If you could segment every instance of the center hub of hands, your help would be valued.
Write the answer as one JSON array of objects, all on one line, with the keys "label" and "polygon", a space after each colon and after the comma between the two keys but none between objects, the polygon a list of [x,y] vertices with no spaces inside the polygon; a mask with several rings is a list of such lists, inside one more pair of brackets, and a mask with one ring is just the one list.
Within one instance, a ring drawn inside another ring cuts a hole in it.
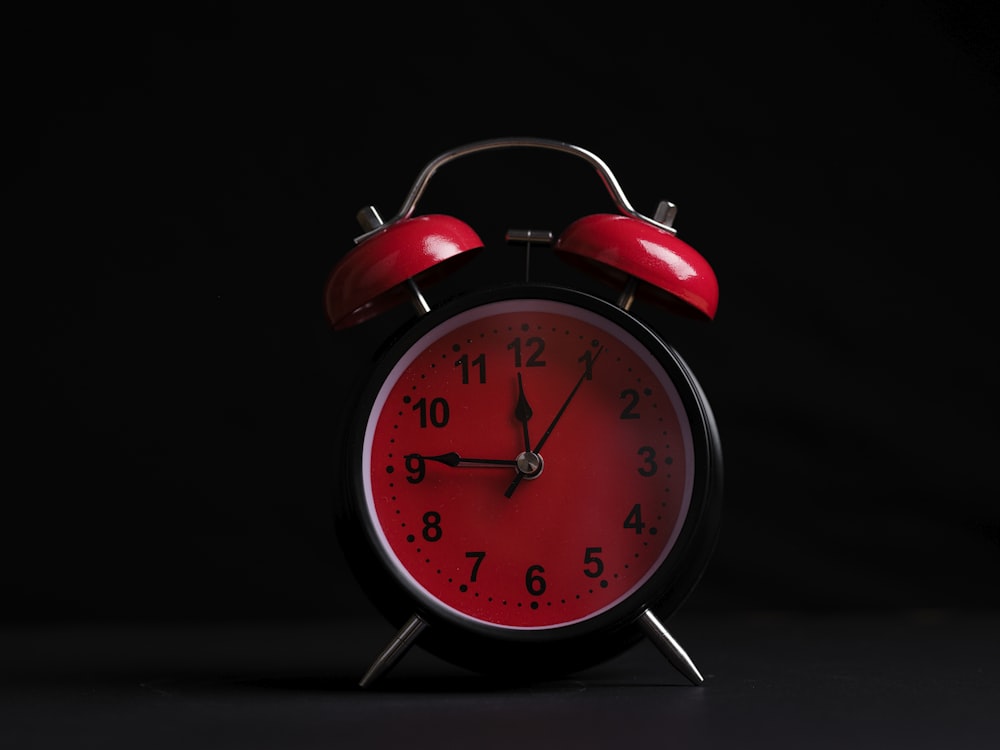
[{"label": "center hub of hands", "polygon": [[544,467],[544,463],[542,457],[537,453],[530,451],[524,451],[515,458],[517,469],[527,479],[532,479],[536,478],[541,474]]}]

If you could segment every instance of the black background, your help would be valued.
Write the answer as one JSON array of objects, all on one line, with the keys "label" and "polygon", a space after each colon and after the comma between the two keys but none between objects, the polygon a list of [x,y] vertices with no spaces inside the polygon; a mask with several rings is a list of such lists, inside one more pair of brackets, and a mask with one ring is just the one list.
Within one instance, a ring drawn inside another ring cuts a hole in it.
[{"label": "black background", "polygon": [[[639,310],[691,363],[715,408],[726,456],[726,504],[720,546],[689,607],[692,611],[996,609],[1000,602],[1000,498],[995,306],[998,96],[997,11],[978,5],[929,2],[803,3],[769,11],[753,4],[541,7],[536,4],[339,8],[289,5],[86,4],[4,11],[5,237],[7,483],[2,506],[3,618],[9,622],[358,617],[371,614],[333,539],[337,435],[345,416],[347,392],[406,309],[340,334],[328,329],[321,304],[326,276],[360,232],[354,213],[368,203],[391,217],[426,162],[457,145],[500,136],[535,136],[575,143],[607,161],[636,209],[650,215],[661,198],[678,204],[678,235],[707,257],[720,279],[720,311],[712,323],[677,319],[652,307]],[[559,230],[578,216],[608,209],[607,196],[587,166],[557,154],[521,152],[471,157],[442,169],[420,207],[460,216],[494,249],[448,283],[475,288],[509,268],[502,237],[509,226]]]}]

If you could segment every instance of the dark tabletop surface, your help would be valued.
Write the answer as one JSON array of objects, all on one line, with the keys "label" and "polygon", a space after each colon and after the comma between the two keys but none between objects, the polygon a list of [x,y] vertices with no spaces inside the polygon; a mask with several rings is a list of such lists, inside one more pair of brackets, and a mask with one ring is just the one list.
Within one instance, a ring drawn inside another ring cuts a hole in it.
[{"label": "dark tabletop surface", "polygon": [[0,747],[212,748],[415,747],[612,747],[620,743],[683,747],[824,747],[996,748],[1000,732],[1000,615],[926,611],[884,614],[678,613],[668,626],[706,676],[703,686],[688,685],[647,642],[600,666],[561,679],[533,684],[502,684],[445,664],[414,646],[382,680],[364,691],[356,686],[359,676],[393,633],[386,623],[365,620],[285,623],[88,624],[6,628],[0,636]]}]

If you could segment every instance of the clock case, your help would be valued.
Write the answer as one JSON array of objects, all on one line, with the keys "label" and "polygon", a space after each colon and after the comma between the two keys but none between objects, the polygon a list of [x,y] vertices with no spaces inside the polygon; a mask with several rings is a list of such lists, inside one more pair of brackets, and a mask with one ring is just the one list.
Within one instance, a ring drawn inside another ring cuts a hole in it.
[{"label": "clock case", "polygon": [[[610,659],[638,643],[645,635],[635,622],[648,609],[664,620],[679,608],[697,584],[710,560],[720,521],[722,489],[722,449],[715,420],[703,390],[681,355],[638,318],[607,301],[588,293],[549,284],[509,284],[459,295],[402,327],[377,357],[374,367],[357,385],[351,402],[355,406],[338,453],[342,458],[339,493],[342,498],[336,517],[336,535],[352,571],[374,607],[398,629],[416,613],[427,625],[418,638],[420,647],[453,664],[475,671],[508,679],[542,679],[581,670]],[[571,625],[535,630],[513,630],[458,618],[398,577],[378,539],[364,494],[362,468],[362,444],[368,418],[379,389],[401,355],[432,329],[462,311],[491,302],[515,298],[535,298],[564,302],[600,314],[635,336],[662,365],[677,388],[691,427],[695,472],[690,509],[674,547],[659,569],[633,594],[608,611]]]},{"label": "clock case", "polygon": [[[696,685],[704,680],[692,661],[659,621],[677,610],[702,575],[714,546],[721,511],[722,455],[716,423],[700,386],[680,354],[628,311],[642,297],[669,311],[704,320],[714,319],[718,301],[718,285],[713,269],[699,253],[678,238],[672,224],[676,207],[662,200],[652,218],[642,215],[632,207],[608,166],[594,154],[571,144],[540,138],[501,138],[472,143],[439,155],[424,167],[396,215],[384,222],[372,205],[364,208],[356,215],[365,232],[355,239],[356,247],[336,264],[327,280],[324,302],[328,322],[335,331],[355,326],[410,300],[419,316],[391,337],[370,372],[364,374],[350,403],[358,404],[347,429],[338,434],[342,501],[336,515],[336,531],[349,566],[375,607],[399,630],[359,683],[366,687],[389,669],[414,642],[443,659],[477,671],[529,680],[578,670],[608,660],[647,636],[667,659]],[[361,485],[361,443],[371,401],[397,357],[433,326],[472,305],[509,295],[536,295],[568,301],[607,316],[640,339],[674,378],[691,422],[696,454],[695,496],[680,537],[658,572],[631,596],[607,612],[573,625],[535,631],[517,631],[462,621],[398,579],[374,536]],[[550,232],[510,231],[506,239],[510,244],[551,245],[555,255],[620,291],[614,304],[594,294],[555,285],[518,284],[461,295],[432,310],[420,290],[455,273],[485,245],[472,228],[456,218],[439,214],[414,215],[416,206],[436,170],[452,160],[486,151],[511,148],[552,150],[580,158],[594,167],[618,212],[585,216],[571,223],[553,243]]]}]

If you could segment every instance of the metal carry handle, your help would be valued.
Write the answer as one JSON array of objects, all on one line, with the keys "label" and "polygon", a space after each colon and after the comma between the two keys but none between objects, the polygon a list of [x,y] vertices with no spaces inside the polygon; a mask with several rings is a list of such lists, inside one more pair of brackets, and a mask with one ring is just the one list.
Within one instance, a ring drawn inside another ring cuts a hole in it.
[{"label": "metal carry handle", "polygon": [[581,158],[594,167],[610,195],[612,200],[621,213],[654,225],[675,235],[676,231],[671,225],[677,208],[672,204],[663,200],[659,205],[655,218],[644,216],[633,208],[607,164],[593,153],[575,145],[548,139],[525,137],[510,137],[477,141],[445,152],[428,163],[421,171],[396,215],[384,224],[371,206],[359,211],[358,218],[362,225],[371,231],[355,239],[356,244],[375,231],[410,217],[434,173],[442,166],[461,157],[485,151],[512,148],[540,148],[569,154]]}]

